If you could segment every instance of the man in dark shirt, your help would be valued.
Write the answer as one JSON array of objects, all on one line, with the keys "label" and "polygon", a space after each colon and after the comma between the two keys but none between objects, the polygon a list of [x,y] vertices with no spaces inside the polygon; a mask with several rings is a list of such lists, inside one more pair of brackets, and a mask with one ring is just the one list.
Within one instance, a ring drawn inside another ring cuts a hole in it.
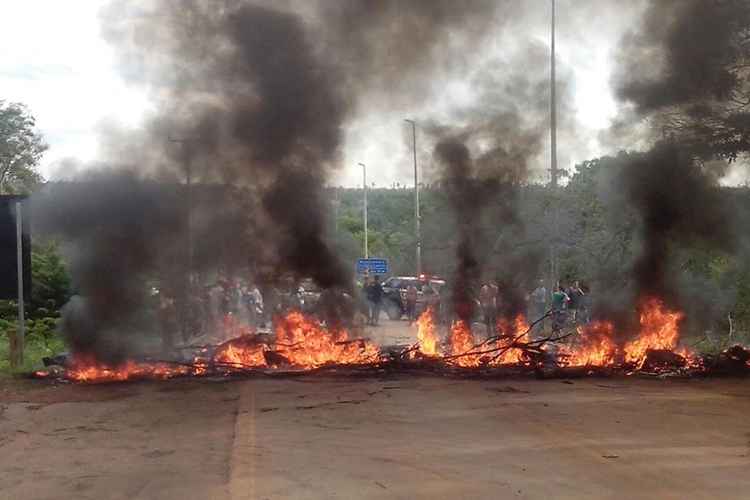
[{"label": "man in dark shirt", "polygon": [[370,307],[369,316],[369,325],[377,326],[379,322],[380,311],[382,300],[383,290],[380,281],[380,277],[376,275],[366,290],[367,299]]},{"label": "man in dark shirt", "polygon": [[570,309],[571,313],[571,318],[574,323],[578,320],[578,312],[583,306],[583,301],[584,293],[580,286],[579,281],[574,281],[573,285],[568,289],[567,294],[569,298],[568,308]]}]

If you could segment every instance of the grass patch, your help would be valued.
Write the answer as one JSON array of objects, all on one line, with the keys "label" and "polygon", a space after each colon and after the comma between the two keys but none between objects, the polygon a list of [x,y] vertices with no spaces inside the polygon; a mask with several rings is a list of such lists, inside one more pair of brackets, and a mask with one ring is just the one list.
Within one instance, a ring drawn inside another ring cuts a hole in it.
[{"label": "grass patch", "polygon": [[65,350],[65,345],[62,339],[56,334],[45,336],[41,338],[33,334],[25,339],[24,362],[22,366],[14,371],[10,366],[8,331],[0,332],[0,375],[10,375],[18,373],[27,373],[39,369],[43,367],[42,358],[47,356],[51,356],[59,353]]}]

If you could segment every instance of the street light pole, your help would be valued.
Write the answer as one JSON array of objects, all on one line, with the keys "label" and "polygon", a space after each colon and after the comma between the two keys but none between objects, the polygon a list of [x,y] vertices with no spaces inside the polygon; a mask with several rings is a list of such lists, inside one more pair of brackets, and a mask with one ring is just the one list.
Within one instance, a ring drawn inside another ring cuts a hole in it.
[{"label": "street light pole", "polygon": [[[187,241],[188,261],[187,265],[188,275],[188,287],[191,288],[193,281],[193,271],[194,249],[192,215],[193,198],[192,187],[192,167],[191,162],[188,158],[185,163],[186,197]],[[192,141],[196,140],[189,138],[174,138],[168,137],[168,141],[180,144],[184,149]]]},{"label": "street light pole", "polygon": [[413,145],[413,156],[414,178],[415,210],[415,224],[416,246],[416,268],[417,276],[422,275],[421,254],[421,222],[419,196],[419,189],[417,163],[416,134],[416,124],[414,120],[408,119],[404,120],[412,125]]},{"label": "street light pole", "polygon": [[363,167],[363,190],[364,194],[363,201],[364,234],[364,256],[366,259],[369,258],[368,244],[368,212],[367,191],[367,187],[366,166],[363,162],[358,164]]},{"label": "street light pole", "polygon": [[551,286],[554,287],[558,276],[557,251],[556,245],[559,232],[558,225],[558,210],[559,210],[557,197],[558,179],[557,156],[557,116],[556,93],[556,64],[555,41],[555,0],[551,0],[551,43],[550,66],[550,144],[551,147],[550,156],[551,167],[550,168],[551,180],[550,185],[552,192],[553,227],[552,242],[550,246],[550,264]]},{"label": "street light pole", "polygon": [[557,155],[557,117],[556,94],[556,65],[555,42],[555,0],[551,0],[551,44],[550,77],[550,90],[551,124],[550,136],[551,142],[551,170],[551,185],[553,189],[557,188],[558,182]]}]

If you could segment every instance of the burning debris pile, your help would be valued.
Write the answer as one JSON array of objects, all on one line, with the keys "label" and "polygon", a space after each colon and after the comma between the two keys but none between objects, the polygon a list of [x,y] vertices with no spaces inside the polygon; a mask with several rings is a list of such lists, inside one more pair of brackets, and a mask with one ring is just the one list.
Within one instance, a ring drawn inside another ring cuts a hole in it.
[{"label": "burning debris pile", "polygon": [[714,357],[702,358],[689,350],[678,346],[681,313],[668,310],[659,299],[651,298],[643,301],[640,316],[640,328],[634,339],[619,347],[614,340],[614,324],[604,321],[596,321],[566,332],[542,333],[539,321],[529,325],[521,314],[512,321],[498,320],[496,335],[477,342],[471,329],[461,320],[454,321],[443,340],[431,308],[422,313],[416,323],[417,342],[411,346],[386,350],[367,339],[351,338],[345,328],[329,329],[318,321],[299,312],[292,312],[278,319],[273,336],[248,332],[217,345],[200,347],[189,360],[130,360],[117,364],[107,364],[85,355],[74,355],[63,368],[37,372],[33,375],[40,378],[56,377],[78,382],[116,382],[139,379],[162,379],[190,376],[230,376],[260,374],[353,373],[411,372],[420,370],[435,374],[488,376],[536,374],[559,376],[614,374],[686,375],[716,373],[750,373],[750,350],[736,346]]}]

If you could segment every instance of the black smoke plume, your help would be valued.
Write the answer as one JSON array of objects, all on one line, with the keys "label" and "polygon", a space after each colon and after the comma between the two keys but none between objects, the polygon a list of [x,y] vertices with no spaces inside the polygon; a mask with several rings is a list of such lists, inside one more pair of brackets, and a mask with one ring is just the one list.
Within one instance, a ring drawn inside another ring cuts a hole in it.
[{"label": "black smoke plume", "polygon": [[733,250],[735,238],[731,228],[732,212],[727,199],[721,192],[714,176],[700,164],[674,144],[662,143],[649,152],[635,155],[625,166],[615,181],[622,187],[629,202],[641,217],[642,248],[633,268],[635,283],[638,296],[657,296],[679,306],[680,297],[678,283],[670,277],[670,257],[677,247],[698,247],[729,252]]},{"label": "black smoke plume", "polygon": [[[182,262],[186,221],[179,192],[154,182],[145,182],[131,172],[93,174],[84,181],[57,184],[46,189],[32,199],[38,226],[34,229],[44,234],[61,237],[65,242],[72,242],[73,248],[67,248],[74,288],[78,294],[64,307],[62,329],[70,346],[74,351],[96,355],[100,359],[117,362],[134,353],[153,330],[153,318],[149,316],[149,285],[162,276],[167,290],[168,274],[177,270],[171,263]],[[174,288],[180,284],[172,282]]]},{"label": "black smoke plume", "polygon": [[750,27],[750,5],[744,0],[660,0],[651,1],[644,15],[643,24],[623,40],[622,57],[617,88],[619,97],[634,104],[642,114],[675,105],[694,104],[699,101],[729,99],[740,78],[736,66],[742,56],[743,44],[747,44],[747,31]]},{"label": "black smoke plume", "polygon": [[467,147],[462,141],[455,139],[445,139],[436,145],[435,153],[444,170],[443,178],[447,195],[456,217],[458,231],[456,253],[457,260],[453,286],[453,308],[458,318],[470,325],[474,311],[472,289],[478,285],[481,275],[480,263],[476,254],[476,241],[480,232],[480,218],[486,201],[496,190],[496,182],[492,179],[482,180],[475,178],[474,165]]},{"label": "black smoke plume", "polygon": [[[445,192],[456,219],[453,230],[455,237],[456,266],[453,270],[453,310],[460,319],[466,320],[472,317],[475,294],[482,283],[495,282],[499,288],[499,314],[509,320],[526,311],[526,290],[535,283],[540,275],[542,256],[536,251],[520,247],[518,243],[526,239],[526,228],[521,214],[519,194],[521,188],[535,173],[533,167],[539,160],[549,133],[549,100],[548,49],[537,44],[524,45],[516,55],[488,61],[470,80],[477,96],[473,105],[454,110],[454,122],[466,125],[431,124],[426,131],[435,140],[436,180]],[[564,68],[558,86],[560,105],[567,125],[572,115],[569,74]],[[521,70],[511,69],[523,66],[517,58],[523,58],[529,65]]]},{"label": "black smoke plume", "polygon": [[618,97],[633,106],[636,118],[650,117],[654,134],[664,139],[679,142],[682,147],[705,159],[722,158],[731,161],[750,150],[750,91],[748,65],[750,57],[750,3],[744,0],[653,0],[648,5],[640,25],[621,41],[619,66],[615,74],[614,86]]},{"label": "black smoke plume", "polygon": [[[515,255],[511,249],[513,239],[520,238],[524,230],[518,210],[518,190],[521,182],[525,179],[528,157],[517,149],[507,150],[498,144],[474,159],[468,147],[470,136],[445,136],[436,144],[434,153],[440,172],[440,184],[454,213],[455,223],[452,230],[455,243],[456,262],[451,283],[453,311],[458,318],[469,324],[474,314],[475,295],[482,282],[496,282],[499,287],[499,308],[503,317],[512,318],[525,311],[524,287],[538,269],[538,256],[526,255]],[[500,232],[510,229],[510,241],[504,244],[496,237]],[[517,137],[517,130],[505,137]]]},{"label": "black smoke plume", "polygon": [[317,16],[321,21],[321,36],[327,49],[333,52],[346,70],[342,75],[341,83],[350,89],[352,94],[360,97],[373,95],[379,104],[414,107],[427,98],[435,75],[457,74],[464,76],[470,72],[472,63],[471,50],[482,42],[488,34],[514,19],[518,20],[526,7],[523,1],[498,2],[493,0],[477,0],[459,3],[452,0],[417,0],[404,2],[399,0],[352,0],[343,2],[316,0]]},{"label": "black smoke plume", "polygon": [[[721,193],[718,181],[726,172],[726,163],[709,161],[716,158],[732,160],[747,150],[747,127],[738,126],[748,115],[741,104],[748,96],[746,63],[750,54],[747,35],[750,30],[750,3],[740,0],[651,0],[647,5],[640,23],[621,40],[613,84],[618,98],[629,106],[630,127],[642,121],[650,125],[649,142],[654,145],[645,153],[632,153],[610,177],[611,184],[623,190],[614,196],[623,198],[622,212],[633,210],[640,228],[640,248],[631,269],[632,287],[619,293],[619,317],[624,319],[642,297],[657,296],[672,306],[710,318],[706,311],[717,307],[720,300],[709,293],[689,293],[684,270],[678,264],[686,249],[728,254],[737,250],[734,214],[729,200]],[[604,310],[612,315],[611,303]]]},{"label": "black smoke plume", "polygon": [[[141,348],[140,335],[153,332],[154,317],[149,317],[149,280],[158,281],[160,292],[176,299],[182,317],[193,309],[185,291],[189,281],[188,260],[193,270],[243,270],[265,257],[265,264],[298,277],[310,276],[324,287],[349,287],[348,267],[342,266],[324,240],[324,209],[321,192],[338,150],[346,104],[337,90],[337,71],[321,57],[298,15],[243,2],[192,2],[161,4],[146,10],[126,2],[114,2],[104,16],[109,38],[121,49],[125,68],[133,69],[133,76],[155,86],[163,98],[158,115],[152,118],[139,145],[149,153],[138,156],[152,163],[129,165],[125,157],[119,162],[138,174],[123,174],[121,168],[110,169],[91,178],[52,187],[38,202],[42,228],[70,243],[78,297],[66,308],[62,328],[73,349],[113,362]],[[190,213],[194,257],[188,257],[188,197],[192,197]],[[214,247],[214,262],[207,262],[207,247]],[[182,183],[189,172],[192,195]],[[163,184],[148,177],[171,180]],[[241,215],[241,206],[251,210]],[[208,191],[220,191],[218,198]]]},{"label": "black smoke plume", "polygon": [[364,94],[371,92],[382,96],[392,89],[396,74],[412,96],[430,85],[430,68],[441,58],[445,63],[481,38],[492,24],[497,2],[477,1],[468,6],[450,2],[276,2],[229,0],[158,2],[112,0],[101,12],[103,35],[114,47],[125,81],[149,91],[156,109],[139,132],[127,133],[108,127],[101,143],[110,157],[104,170],[66,184],[51,185],[37,200],[40,229],[62,239],[71,258],[77,297],[66,307],[62,329],[73,348],[113,362],[148,347],[140,338],[154,331],[148,289],[155,280],[162,293],[175,297],[186,314],[193,308],[187,295],[189,267],[198,275],[272,269],[275,276],[311,277],[325,288],[348,288],[351,283],[349,266],[343,266],[324,238],[325,205],[322,190],[339,160],[342,128]]}]

